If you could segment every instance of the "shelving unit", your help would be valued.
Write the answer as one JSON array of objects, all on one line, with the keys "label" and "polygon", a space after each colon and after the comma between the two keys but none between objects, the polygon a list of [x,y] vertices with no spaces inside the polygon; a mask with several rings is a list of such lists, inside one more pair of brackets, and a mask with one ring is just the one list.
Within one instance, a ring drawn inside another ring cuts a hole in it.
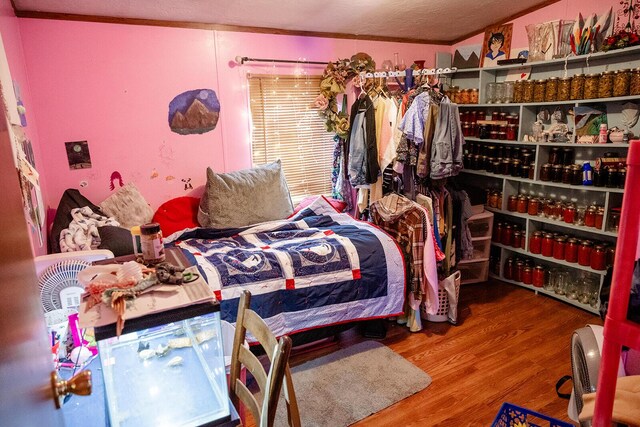
[{"label": "shelving unit", "polygon": [[[530,233],[537,230],[557,231],[597,241],[615,243],[618,233],[608,230],[609,211],[611,207],[621,206],[624,189],[603,187],[579,186],[540,180],[540,165],[546,163],[550,147],[572,147],[575,152],[575,162],[591,161],[609,151],[616,151],[620,157],[626,157],[629,143],[605,144],[586,144],[525,141],[526,135],[532,133],[532,126],[540,109],[547,108],[550,112],[560,108],[566,113],[581,105],[605,104],[607,111],[609,127],[617,126],[622,128],[621,111],[623,104],[629,102],[640,103],[640,96],[628,96],[583,100],[531,103],[484,103],[486,98],[485,90],[487,83],[504,81],[510,71],[530,67],[531,73],[529,78],[533,80],[602,72],[612,70],[640,67],[640,46],[625,49],[540,62],[483,68],[461,69],[453,76],[452,84],[463,88],[479,88],[479,104],[459,105],[460,110],[500,111],[519,115],[519,130],[517,140],[501,140],[466,137],[465,140],[490,145],[504,144],[535,149],[535,170],[533,179],[490,173],[483,170],[464,169],[460,179],[473,187],[490,188],[502,191],[502,205],[499,209],[486,208],[500,218],[520,224],[525,232],[525,249],[515,248],[492,242],[492,253],[500,252],[500,274],[490,274],[491,277],[551,296],[596,314],[598,309],[544,289],[505,279],[502,273],[506,258],[514,254],[533,258],[539,263],[550,266],[558,266],[573,271],[599,276],[601,287],[606,273],[577,264],[530,253],[528,247]],[[588,204],[595,202],[604,206],[606,214],[602,229],[574,225],[543,217],[507,211],[507,196],[522,193],[535,195],[544,194],[567,200],[575,199]],[[567,113],[567,124],[571,130],[576,128],[571,116]],[[636,135],[640,135],[640,122],[630,130]]]}]

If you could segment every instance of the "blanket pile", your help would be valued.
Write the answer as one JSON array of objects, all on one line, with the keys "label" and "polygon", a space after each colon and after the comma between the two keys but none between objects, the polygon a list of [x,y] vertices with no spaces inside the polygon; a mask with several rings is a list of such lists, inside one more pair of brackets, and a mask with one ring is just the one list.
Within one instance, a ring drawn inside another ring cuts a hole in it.
[{"label": "blanket pile", "polygon": [[75,208],[71,210],[72,221],[69,224],[68,228],[62,230],[60,234],[59,240],[61,252],[67,252],[96,249],[100,245],[101,241],[98,231],[98,227],[107,226],[119,226],[120,224],[113,218],[100,215],[93,212],[91,208],[86,206],[79,208]]}]

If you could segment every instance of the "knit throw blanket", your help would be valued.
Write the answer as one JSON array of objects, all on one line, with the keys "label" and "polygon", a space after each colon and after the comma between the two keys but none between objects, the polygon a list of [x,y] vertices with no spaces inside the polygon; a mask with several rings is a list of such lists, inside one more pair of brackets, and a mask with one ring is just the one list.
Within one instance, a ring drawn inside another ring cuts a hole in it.
[{"label": "knit throw blanket", "polygon": [[121,225],[112,217],[107,217],[94,213],[89,207],[85,206],[86,207],[71,209],[72,220],[67,228],[62,231],[59,238],[61,252],[68,252],[97,249],[101,242],[97,227],[106,226],[117,226]]}]

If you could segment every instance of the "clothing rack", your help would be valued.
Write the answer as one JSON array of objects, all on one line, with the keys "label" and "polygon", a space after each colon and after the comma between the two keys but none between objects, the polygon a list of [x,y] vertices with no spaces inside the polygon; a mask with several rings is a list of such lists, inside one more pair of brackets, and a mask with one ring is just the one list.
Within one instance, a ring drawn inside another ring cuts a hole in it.
[{"label": "clothing rack", "polygon": [[[376,71],[372,73],[370,72],[362,72],[358,74],[362,78],[381,78],[406,77],[406,71]],[[457,72],[457,67],[447,68],[436,68],[429,69],[413,70],[413,76],[445,75],[453,74]]]},{"label": "clothing rack", "polygon": [[235,59],[238,64],[242,65],[247,62],[257,62],[280,63],[308,64],[319,65],[327,65],[331,63],[336,64],[337,62],[308,61],[304,59],[300,60],[275,59],[253,58],[243,56],[236,56]]}]

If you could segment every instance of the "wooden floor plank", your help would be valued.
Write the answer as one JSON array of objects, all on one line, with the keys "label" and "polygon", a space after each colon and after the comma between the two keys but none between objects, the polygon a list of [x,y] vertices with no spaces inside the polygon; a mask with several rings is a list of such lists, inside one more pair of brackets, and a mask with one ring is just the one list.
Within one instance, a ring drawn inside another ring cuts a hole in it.
[{"label": "wooden floor plank", "polygon": [[[434,380],[429,387],[355,424],[359,427],[374,426],[490,426],[502,403],[506,401],[567,421],[567,401],[556,397],[555,383],[562,376],[571,373],[570,360],[570,339],[574,330],[589,323],[603,324],[599,317],[543,295],[536,295],[528,290],[496,281],[486,283],[462,286],[459,308],[459,324],[455,326],[449,324],[425,322],[423,331],[412,333],[405,327],[389,321],[387,337],[380,341],[429,374]],[[335,346],[292,355],[291,364],[296,365],[366,339],[352,329],[343,333]],[[298,399],[314,398],[299,395]]]}]

